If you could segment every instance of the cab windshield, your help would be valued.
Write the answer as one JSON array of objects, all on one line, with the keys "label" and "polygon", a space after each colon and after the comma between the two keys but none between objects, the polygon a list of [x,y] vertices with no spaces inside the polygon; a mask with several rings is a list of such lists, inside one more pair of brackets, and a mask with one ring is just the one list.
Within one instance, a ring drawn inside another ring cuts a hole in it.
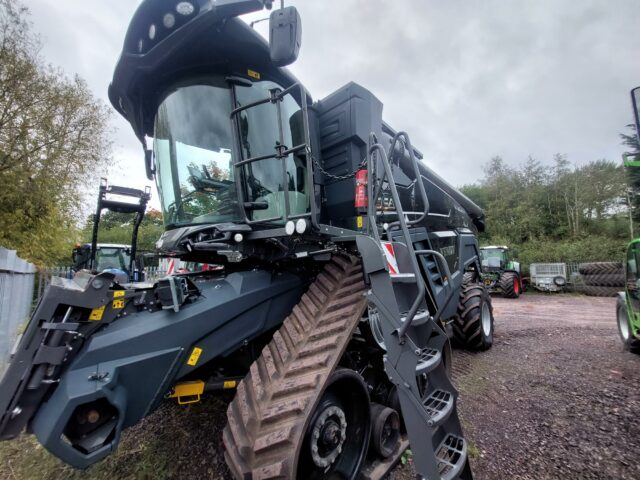
[{"label": "cab windshield", "polygon": [[127,272],[129,269],[131,259],[129,249],[125,249],[117,247],[98,247],[96,254],[96,264],[95,269],[100,272],[109,269],[118,269]]},{"label": "cab windshield", "polygon": [[[237,184],[241,185],[246,215],[251,220],[257,221],[283,216],[286,195],[291,216],[308,212],[309,202],[304,153],[292,153],[283,159],[271,158],[245,163],[239,171],[234,168],[232,152],[239,161],[257,157],[274,155],[284,142],[285,150],[304,142],[301,109],[291,95],[285,95],[280,102],[281,130],[275,103],[270,102],[248,108],[235,115],[235,127],[231,114],[232,108],[239,108],[269,97],[272,90],[283,90],[271,81],[254,82],[251,86],[237,86],[233,92],[224,79],[177,88],[167,96],[158,109],[155,120],[154,149],[157,169],[156,176],[166,227],[194,224],[232,222],[244,222],[245,214],[238,201]],[[240,151],[235,153],[233,128],[237,128]],[[241,174],[242,182],[235,183],[237,173]]]},{"label": "cab windshield", "polygon": [[154,150],[157,168],[157,185],[162,205],[165,225],[170,226],[186,224],[232,222],[243,219],[238,204],[231,153],[233,144],[230,118],[231,100],[229,88],[223,84],[193,85],[179,88],[169,95],[160,106],[155,119]]},{"label": "cab windshield", "polygon": [[505,251],[502,249],[481,249],[480,253],[482,265],[484,267],[493,267],[500,266],[500,264],[506,260]]}]

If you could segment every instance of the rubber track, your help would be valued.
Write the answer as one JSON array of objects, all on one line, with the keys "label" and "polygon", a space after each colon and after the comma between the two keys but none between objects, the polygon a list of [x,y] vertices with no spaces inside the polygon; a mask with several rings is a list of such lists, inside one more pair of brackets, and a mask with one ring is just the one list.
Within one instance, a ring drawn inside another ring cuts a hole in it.
[{"label": "rubber track", "polygon": [[234,477],[240,479],[295,479],[297,462],[307,421],[319,399],[328,378],[337,365],[366,307],[365,287],[360,263],[353,257],[335,256],[319,275],[262,352],[238,387],[236,395],[226,411],[228,421],[223,433],[226,461]]}]

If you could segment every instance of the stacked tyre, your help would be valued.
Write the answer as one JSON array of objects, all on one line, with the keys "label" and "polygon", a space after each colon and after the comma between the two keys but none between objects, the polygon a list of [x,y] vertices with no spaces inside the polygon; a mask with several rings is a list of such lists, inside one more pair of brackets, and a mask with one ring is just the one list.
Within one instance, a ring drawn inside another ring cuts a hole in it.
[{"label": "stacked tyre", "polygon": [[579,272],[582,276],[584,283],[583,291],[587,295],[601,297],[613,297],[625,287],[625,277],[622,263],[618,262],[592,262],[590,263],[584,263],[579,265]]}]

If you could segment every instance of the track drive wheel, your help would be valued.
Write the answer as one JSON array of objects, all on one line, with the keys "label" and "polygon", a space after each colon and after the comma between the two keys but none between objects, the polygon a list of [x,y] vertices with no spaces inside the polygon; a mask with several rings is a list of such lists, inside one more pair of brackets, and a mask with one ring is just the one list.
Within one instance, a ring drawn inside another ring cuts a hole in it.
[{"label": "track drive wheel", "polygon": [[465,283],[462,285],[459,302],[458,310],[452,324],[455,341],[466,349],[479,351],[488,350],[493,345],[493,333],[494,321],[493,312],[490,295],[483,284],[475,282]]},{"label": "track drive wheel", "polygon": [[366,456],[368,447],[371,428],[371,420],[368,391],[362,377],[352,370],[340,369],[332,374],[307,427],[299,457],[296,478],[313,480],[318,479],[347,479],[356,478]]},{"label": "track drive wheel", "polygon": [[633,336],[626,304],[622,296],[618,296],[616,307],[616,313],[618,329],[624,348],[629,351],[636,353],[640,353],[640,341]]},{"label": "track drive wheel", "polygon": [[504,297],[511,298],[518,298],[521,292],[520,277],[514,272],[504,272],[501,276],[499,280],[499,285]]}]

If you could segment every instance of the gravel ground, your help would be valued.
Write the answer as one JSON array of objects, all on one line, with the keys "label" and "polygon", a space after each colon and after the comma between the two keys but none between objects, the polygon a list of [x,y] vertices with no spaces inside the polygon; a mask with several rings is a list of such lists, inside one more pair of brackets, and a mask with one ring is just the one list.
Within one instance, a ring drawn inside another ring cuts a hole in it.
[{"label": "gravel ground", "polygon": [[[472,446],[471,463],[475,480],[504,479],[640,479],[640,466],[635,458],[640,448],[640,426],[637,419],[640,408],[640,357],[623,351],[615,322],[615,299],[564,295],[531,295],[514,300],[494,297],[495,333],[494,347],[488,352],[473,354],[455,351],[454,376],[461,393],[459,408],[467,438]],[[414,479],[412,468],[405,466],[396,470],[390,477],[396,479]]]},{"label": "gravel ground", "polygon": [[[455,351],[454,376],[461,393],[459,409],[470,448],[472,467],[476,479],[640,479],[640,467],[633,457],[640,448],[640,425],[636,422],[640,411],[640,357],[623,351],[617,335],[614,311],[615,299],[564,295],[526,295],[516,300],[493,298],[496,334],[493,350],[478,354]],[[108,480],[179,478],[228,479],[221,438],[228,398],[211,397],[198,404],[183,408],[168,402],[152,415],[125,433],[118,452],[85,472],[74,471],[51,456],[32,437],[26,436],[17,441],[0,443],[0,479],[101,479]],[[390,479],[414,479],[410,463],[391,472]]]}]

